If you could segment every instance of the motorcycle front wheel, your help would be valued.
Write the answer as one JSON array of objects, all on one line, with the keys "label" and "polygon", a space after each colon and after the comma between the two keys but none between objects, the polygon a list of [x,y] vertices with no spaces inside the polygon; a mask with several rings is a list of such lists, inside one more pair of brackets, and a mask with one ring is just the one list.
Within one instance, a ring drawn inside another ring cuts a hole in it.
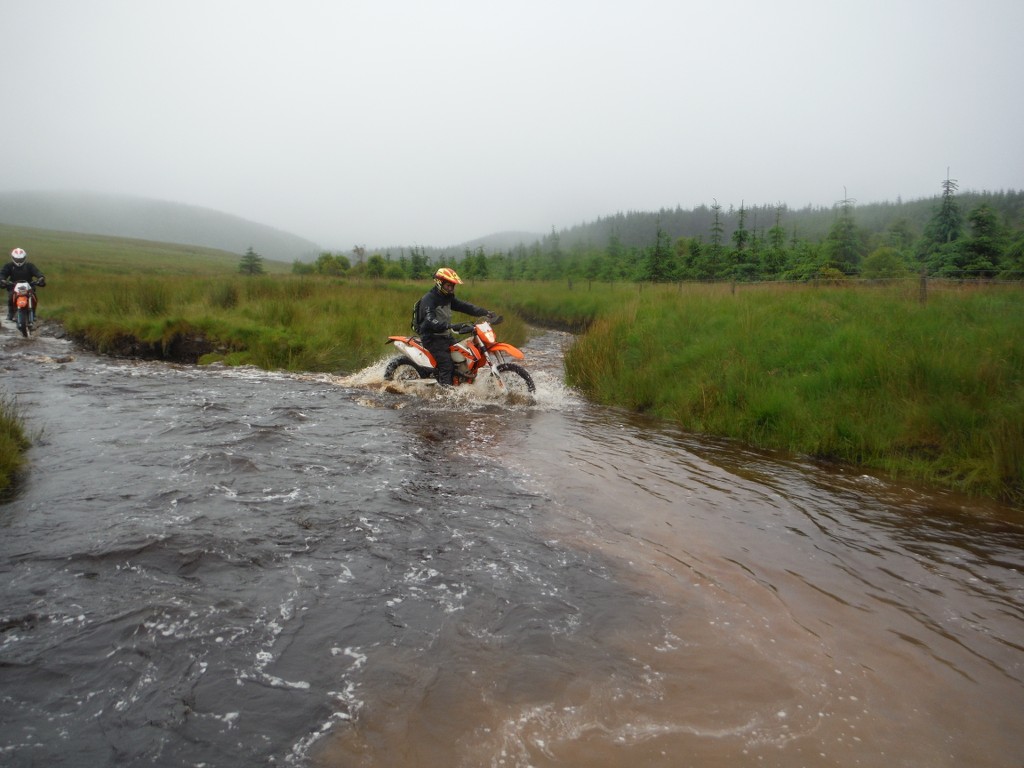
[{"label": "motorcycle front wheel", "polygon": [[16,317],[16,326],[23,336],[27,338],[29,335],[30,315],[28,310],[18,309]]},{"label": "motorcycle front wheel", "polygon": [[389,361],[384,372],[384,379],[387,381],[402,381],[417,380],[430,377],[430,372],[422,369],[406,357],[400,356]]},{"label": "motorcycle front wheel", "polygon": [[520,394],[533,393],[537,390],[535,384],[528,371],[519,365],[514,363],[504,363],[497,366],[497,370],[505,390],[511,394]]}]

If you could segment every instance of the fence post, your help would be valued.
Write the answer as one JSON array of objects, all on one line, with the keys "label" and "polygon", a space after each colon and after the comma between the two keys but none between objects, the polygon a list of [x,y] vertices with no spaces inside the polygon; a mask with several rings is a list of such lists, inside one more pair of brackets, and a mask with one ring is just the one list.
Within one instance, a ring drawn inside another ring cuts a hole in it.
[{"label": "fence post", "polygon": [[921,271],[919,291],[919,300],[920,304],[925,305],[927,302],[927,272],[925,267],[922,267]]}]

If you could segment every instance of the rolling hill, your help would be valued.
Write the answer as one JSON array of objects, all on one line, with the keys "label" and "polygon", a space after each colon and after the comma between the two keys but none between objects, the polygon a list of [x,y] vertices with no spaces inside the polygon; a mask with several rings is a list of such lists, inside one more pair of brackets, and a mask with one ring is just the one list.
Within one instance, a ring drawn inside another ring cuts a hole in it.
[{"label": "rolling hill", "polygon": [[315,242],[235,216],[200,207],[145,198],[82,192],[23,191],[19,192],[0,192],[0,223],[44,229],[201,246],[241,254],[251,247],[264,258],[277,261],[313,260],[322,249]]}]

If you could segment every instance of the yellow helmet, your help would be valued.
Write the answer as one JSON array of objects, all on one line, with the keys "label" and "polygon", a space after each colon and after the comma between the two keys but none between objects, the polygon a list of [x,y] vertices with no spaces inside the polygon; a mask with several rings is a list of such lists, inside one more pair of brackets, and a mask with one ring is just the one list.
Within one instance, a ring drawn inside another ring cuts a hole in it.
[{"label": "yellow helmet", "polygon": [[455,286],[464,283],[453,269],[446,267],[441,267],[434,273],[434,280],[435,284],[442,293],[450,294],[454,292]]}]

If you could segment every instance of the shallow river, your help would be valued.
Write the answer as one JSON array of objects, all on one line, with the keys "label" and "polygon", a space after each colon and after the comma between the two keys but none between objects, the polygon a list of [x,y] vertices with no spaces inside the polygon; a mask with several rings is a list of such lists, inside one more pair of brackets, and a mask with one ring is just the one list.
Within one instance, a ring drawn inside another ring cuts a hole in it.
[{"label": "shallow river", "polygon": [[0,336],[0,394],[16,398],[35,440],[21,491],[0,508],[0,764],[12,766],[415,766],[432,767],[653,766],[956,766],[1021,768],[1024,756],[1024,512],[684,434],[667,425],[584,403],[560,385],[562,336],[548,333],[525,348],[539,387],[536,402],[509,402],[464,388],[449,398],[417,384],[404,392],[382,386],[379,365],[345,379],[101,359],[54,338],[16,339],[7,324]]}]

